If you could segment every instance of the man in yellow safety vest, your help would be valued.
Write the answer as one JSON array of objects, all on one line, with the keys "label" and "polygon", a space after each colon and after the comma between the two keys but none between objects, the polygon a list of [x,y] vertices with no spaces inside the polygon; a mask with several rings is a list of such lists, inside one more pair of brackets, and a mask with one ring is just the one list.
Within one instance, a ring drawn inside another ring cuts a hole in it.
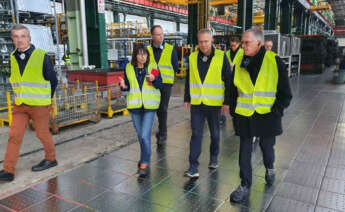
[{"label": "man in yellow safety vest", "polygon": [[236,190],[231,193],[230,198],[231,202],[241,202],[246,199],[249,195],[252,182],[252,169],[251,162],[252,146],[253,137],[261,137],[259,142],[263,155],[263,162],[266,169],[265,180],[269,186],[273,184],[275,179],[274,164],[274,153],[275,137],[282,134],[282,118],[284,109],[289,106],[292,96],[286,67],[279,57],[273,51],[266,51],[263,45],[264,38],[263,32],[255,29],[251,29],[242,34],[242,47],[244,50],[244,55],[235,65],[231,76],[230,109],[230,113],[233,118],[233,123],[236,135],[240,137],[240,147],[239,162],[241,183]]},{"label": "man in yellow safety vest", "polygon": [[198,168],[199,164],[198,159],[201,153],[202,139],[204,125],[206,118],[209,126],[211,136],[209,168],[215,170],[218,166],[218,159],[220,135],[220,117],[221,111],[224,115],[229,109],[230,84],[230,66],[228,61],[224,52],[213,47],[212,48],[213,38],[210,30],[207,29],[203,29],[198,32],[198,38],[199,50],[192,53],[189,58],[189,71],[188,69],[185,85],[184,105],[186,109],[190,108],[191,114],[191,120],[192,136],[190,142],[189,169],[185,172],[185,176],[191,178],[198,178],[199,176]]},{"label": "man in yellow safety vest", "polygon": [[174,83],[174,78],[175,74],[178,70],[178,59],[176,50],[174,46],[164,41],[164,35],[162,26],[158,25],[154,25],[151,29],[152,43],[151,45],[147,46],[150,56],[150,62],[155,63],[160,71],[161,76],[163,81],[163,85],[160,89],[161,95],[161,100],[159,108],[157,111],[158,123],[158,131],[156,134],[158,148],[162,146],[166,143],[167,137],[167,127],[168,107],[171,94],[171,90]]},{"label": "man in yellow safety vest", "polygon": [[[227,58],[230,64],[231,72],[233,68],[235,63],[237,63],[237,61],[243,57],[243,50],[241,47],[241,42],[239,37],[237,36],[235,36],[231,38],[229,44],[230,44],[230,48],[226,53]],[[220,119],[220,123],[221,125],[225,125],[226,121],[226,116],[222,114]]]},{"label": "man in yellow safety vest", "polygon": [[37,136],[43,144],[45,155],[45,159],[38,164],[32,167],[32,171],[42,171],[57,165],[54,142],[49,131],[49,121],[51,105],[51,100],[58,82],[56,76],[54,69],[49,57],[44,50],[36,48],[30,44],[31,39],[29,29],[23,25],[15,25],[11,31],[13,42],[17,49],[10,55],[11,67],[11,75],[9,79],[15,96],[14,100],[12,113],[13,117],[11,125],[7,148],[4,163],[4,170],[0,171],[0,181],[10,181],[14,180],[15,168],[19,156],[20,148],[28,122],[31,118],[35,125],[35,129]]}]

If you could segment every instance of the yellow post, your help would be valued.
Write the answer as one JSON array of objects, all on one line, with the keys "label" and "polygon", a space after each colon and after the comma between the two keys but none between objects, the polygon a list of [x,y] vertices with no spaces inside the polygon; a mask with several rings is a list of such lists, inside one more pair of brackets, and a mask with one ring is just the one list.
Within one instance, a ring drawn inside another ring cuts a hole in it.
[{"label": "yellow post", "polygon": [[66,84],[63,84],[63,92],[64,90],[63,94],[65,109],[68,110],[69,110],[70,106],[70,104],[68,102],[69,98],[68,97],[68,93],[67,89]]},{"label": "yellow post", "polygon": [[9,126],[11,126],[12,118],[12,110],[11,101],[10,92],[7,92],[6,95],[7,98],[8,112]]},{"label": "yellow post", "polygon": [[77,106],[75,96],[75,89],[76,88],[72,87],[72,100],[73,108],[73,112],[77,112]]},{"label": "yellow post", "polygon": [[182,46],[182,48],[181,52],[182,50],[181,55],[181,65],[180,74],[182,74],[184,70],[184,54],[185,46]]},{"label": "yellow post", "polygon": [[80,88],[80,84],[79,80],[76,80],[77,90],[81,89]]},{"label": "yellow post", "polygon": [[98,80],[95,81],[96,87],[96,92],[98,96],[99,93],[99,89]]},{"label": "yellow post", "polygon": [[56,97],[56,92],[53,97],[53,101],[52,104],[53,108],[51,109],[53,109],[52,114],[52,118],[55,120],[58,114],[58,107]]},{"label": "yellow post", "polygon": [[113,115],[113,111],[111,105],[111,89],[112,88],[108,87],[107,92],[107,96],[108,110],[108,116],[110,119]]},{"label": "yellow post", "polygon": [[85,84],[83,89],[84,99],[84,107],[83,107],[87,113],[88,110],[87,101],[87,87]]}]

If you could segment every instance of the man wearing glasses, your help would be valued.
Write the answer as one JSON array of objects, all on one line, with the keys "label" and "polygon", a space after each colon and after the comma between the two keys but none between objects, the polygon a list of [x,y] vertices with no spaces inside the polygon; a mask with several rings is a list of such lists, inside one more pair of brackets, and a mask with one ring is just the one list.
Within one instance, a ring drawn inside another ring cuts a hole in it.
[{"label": "man wearing glasses", "polygon": [[155,63],[160,71],[163,82],[163,85],[160,90],[161,94],[161,100],[159,108],[157,111],[157,115],[159,124],[159,129],[156,135],[158,148],[162,146],[166,143],[167,137],[167,112],[170,98],[171,94],[171,89],[174,83],[174,78],[175,74],[178,70],[178,59],[176,50],[173,45],[171,45],[164,41],[163,28],[159,25],[155,25],[151,28],[152,44],[147,47],[150,54],[150,62]]},{"label": "man wearing glasses", "polygon": [[230,113],[233,118],[233,122],[236,135],[240,137],[240,145],[239,162],[241,183],[236,190],[231,193],[230,198],[231,202],[242,202],[248,198],[252,181],[252,168],[251,164],[252,144],[253,137],[261,137],[259,142],[263,155],[263,162],[266,169],[265,180],[268,185],[272,185],[275,179],[274,164],[275,157],[274,152],[274,148],[276,137],[282,133],[282,118],[284,109],[289,106],[292,96],[286,67],[279,57],[273,51],[266,51],[263,45],[264,37],[261,31],[254,29],[250,29],[243,34],[242,39],[242,47],[244,51],[244,57],[236,63],[230,81]]}]

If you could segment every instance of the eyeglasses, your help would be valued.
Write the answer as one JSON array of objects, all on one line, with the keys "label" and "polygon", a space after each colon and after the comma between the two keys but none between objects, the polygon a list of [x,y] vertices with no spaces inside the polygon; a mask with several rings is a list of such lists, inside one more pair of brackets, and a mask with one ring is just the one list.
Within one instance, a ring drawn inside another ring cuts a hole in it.
[{"label": "eyeglasses", "polygon": [[163,36],[163,33],[159,34],[151,34],[154,36]]},{"label": "eyeglasses", "polygon": [[147,56],[147,54],[145,53],[138,53],[137,56]]},{"label": "eyeglasses", "polygon": [[245,46],[250,45],[248,44],[255,42],[253,40],[251,41],[243,41],[241,42],[242,46],[245,45]]}]

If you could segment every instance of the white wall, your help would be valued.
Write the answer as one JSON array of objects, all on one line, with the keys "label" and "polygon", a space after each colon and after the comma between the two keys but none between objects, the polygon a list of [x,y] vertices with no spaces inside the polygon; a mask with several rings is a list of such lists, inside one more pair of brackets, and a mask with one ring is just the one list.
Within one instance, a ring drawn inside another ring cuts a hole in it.
[{"label": "white wall", "polygon": [[184,33],[188,33],[188,24],[182,24],[181,22],[180,27],[180,32]]},{"label": "white wall", "polygon": [[166,21],[158,19],[154,19],[154,25],[161,25],[163,28],[164,33],[172,33],[176,32],[176,23],[174,22]]},{"label": "white wall", "polygon": [[108,24],[114,22],[113,12],[108,10],[106,10],[105,13],[105,20],[106,24]]},{"label": "white wall", "polygon": [[[160,25],[163,27],[164,33],[173,33],[177,32],[177,24],[174,22],[167,21],[158,19],[154,19],[154,25]],[[137,22],[135,21],[142,22],[147,22],[147,21],[146,17],[137,16],[133,15],[126,15],[126,22],[130,21],[133,22]],[[113,22],[113,15],[111,11],[106,11],[105,15],[106,21],[106,23],[110,23]],[[180,32],[187,33],[188,33],[188,25],[186,24],[180,24]],[[119,18],[120,22],[124,22],[124,17],[123,13],[119,13]]]}]

